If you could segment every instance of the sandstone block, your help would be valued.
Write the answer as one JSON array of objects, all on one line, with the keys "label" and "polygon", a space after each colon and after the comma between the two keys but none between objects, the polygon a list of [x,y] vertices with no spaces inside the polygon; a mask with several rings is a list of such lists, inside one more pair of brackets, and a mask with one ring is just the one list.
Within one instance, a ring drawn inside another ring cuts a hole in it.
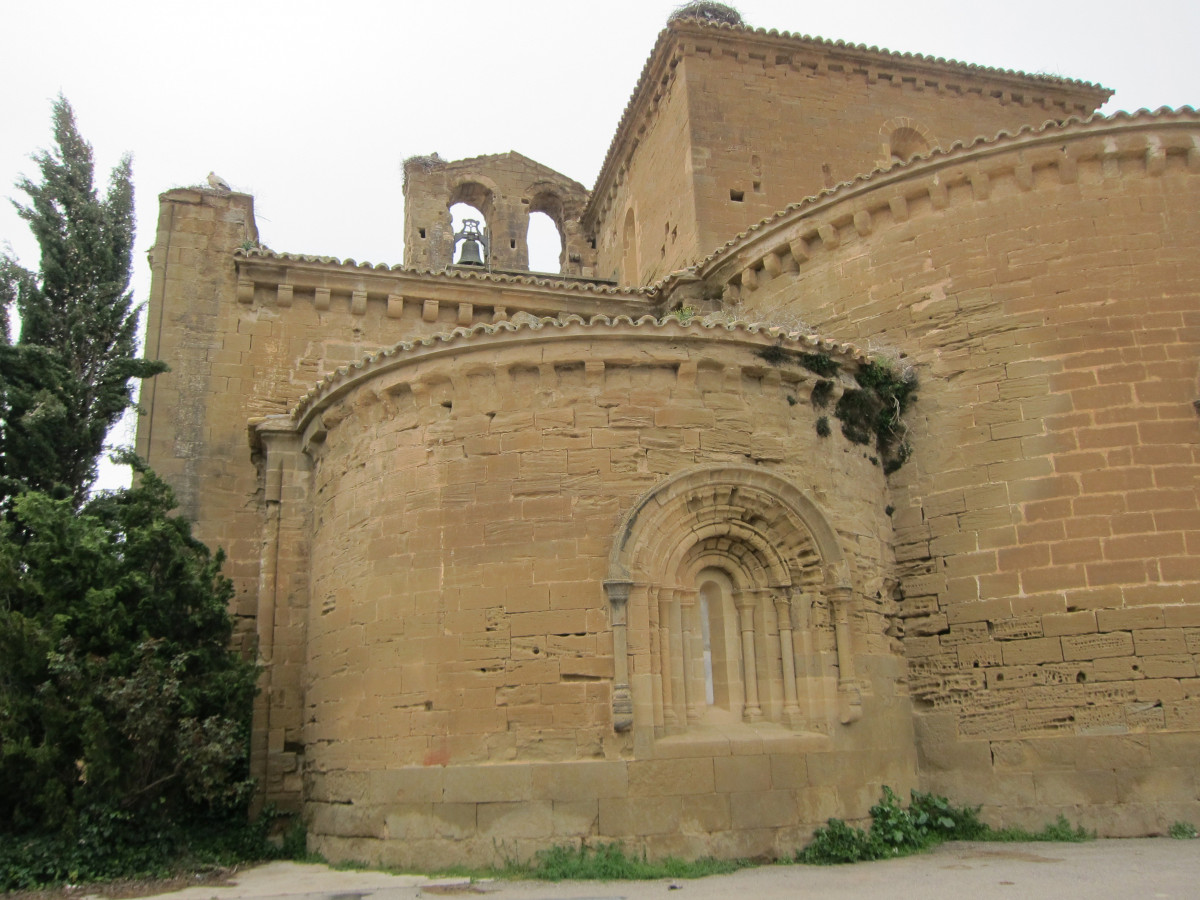
[{"label": "sandstone block", "polygon": [[637,796],[633,798],[615,798],[599,800],[599,830],[602,835],[620,838],[673,833],[678,829],[682,810],[680,796],[661,796],[654,802],[647,802],[644,797]]},{"label": "sandstone block", "polygon": [[1122,631],[1096,635],[1081,635],[1065,636],[1061,638],[1063,660],[1087,659],[1097,659],[1109,657],[1128,656],[1134,653],[1133,637],[1131,633]]},{"label": "sandstone block", "polygon": [[713,759],[716,791],[729,793],[742,792],[767,791],[772,787],[771,756],[733,756],[733,757]]},{"label": "sandstone block", "polygon": [[481,803],[529,800],[533,797],[531,773],[531,766],[524,764],[501,764],[497,765],[451,766],[444,770],[444,798],[447,803]]},{"label": "sandstone block", "polygon": [[561,801],[591,800],[627,796],[629,788],[628,764],[622,761],[576,761],[572,762],[550,763],[535,766],[531,774],[533,798]]},{"label": "sandstone block", "polygon": [[739,830],[760,827],[783,827],[797,824],[799,820],[799,813],[794,791],[769,791],[737,792],[729,794],[731,823],[732,827]]},{"label": "sandstone block", "polygon": [[637,760],[628,763],[629,792],[632,796],[641,798],[711,793],[715,791],[714,759],[710,758],[697,759]]},{"label": "sandstone block", "polygon": [[485,802],[477,804],[477,828],[480,835],[501,840],[513,838],[544,838],[553,831],[553,813],[551,800],[526,800],[519,802]]}]

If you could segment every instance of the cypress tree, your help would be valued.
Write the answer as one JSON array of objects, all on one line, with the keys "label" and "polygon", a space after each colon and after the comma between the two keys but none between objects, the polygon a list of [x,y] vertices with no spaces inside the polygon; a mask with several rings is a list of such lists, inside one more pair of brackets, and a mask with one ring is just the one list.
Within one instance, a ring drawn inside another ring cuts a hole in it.
[{"label": "cypress tree", "polygon": [[117,165],[104,198],[94,190],[92,149],[78,134],[70,106],[61,96],[54,106],[55,150],[34,156],[42,179],[17,182],[30,202],[17,206],[41,247],[41,268],[35,274],[8,257],[0,258],[0,311],[20,313],[20,338],[13,343],[4,314],[0,319],[0,892],[56,881],[114,877],[158,871],[183,854],[261,854],[261,833],[244,825],[252,784],[248,777],[248,734],[257,668],[230,649],[232,584],[220,572],[222,558],[192,537],[189,522],[170,514],[175,501],[167,485],[131,455],[125,460],[140,473],[133,487],[88,497],[107,431],[132,404],[131,381],[163,370],[161,364],[134,358],[138,312],[129,289],[133,215],[129,159]]},{"label": "cypress tree", "polygon": [[96,466],[108,431],[132,405],[132,379],[149,377],[166,368],[161,363],[136,358],[136,331],[142,307],[135,305],[129,288],[134,230],[131,160],[126,154],[112,172],[106,196],[97,195],[92,148],[79,134],[70,105],[61,95],[53,105],[54,149],[34,155],[41,177],[38,183],[22,177],[16,185],[29,199],[27,206],[13,201],[21,217],[28,222],[40,248],[40,271],[30,272],[9,256],[0,263],[0,303],[17,309],[20,319],[20,340],[12,345],[5,322],[0,349],[0,496],[9,496],[22,489],[52,491],[82,503],[96,476]]}]

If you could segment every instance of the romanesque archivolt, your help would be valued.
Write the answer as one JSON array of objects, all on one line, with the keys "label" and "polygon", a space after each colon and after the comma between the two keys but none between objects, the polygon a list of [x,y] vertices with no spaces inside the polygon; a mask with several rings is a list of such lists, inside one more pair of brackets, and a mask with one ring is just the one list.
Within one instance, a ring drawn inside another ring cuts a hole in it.
[{"label": "romanesque archivolt", "polygon": [[615,532],[605,582],[620,643],[628,646],[628,658],[616,660],[615,698],[622,700],[633,684],[631,707],[615,707],[617,727],[626,727],[639,716],[661,734],[678,733],[706,722],[773,721],[795,728],[828,729],[832,683],[845,697],[841,719],[847,723],[860,713],[846,617],[853,593],[838,536],[814,502],[786,480],[761,470],[742,467],[714,467],[681,472],[638,499]]}]

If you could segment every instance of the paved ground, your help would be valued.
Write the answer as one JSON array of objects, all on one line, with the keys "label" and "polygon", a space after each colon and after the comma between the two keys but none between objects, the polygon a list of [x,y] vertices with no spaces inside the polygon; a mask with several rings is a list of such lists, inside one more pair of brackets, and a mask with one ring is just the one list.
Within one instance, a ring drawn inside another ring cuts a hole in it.
[{"label": "paved ground", "polygon": [[647,900],[660,897],[675,900],[709,900],[731,897],[753,900],[802,897],[919,900],[953,897],[965,900],[1051,898],[1055,900],[1082,898],[1119,898],[1123,900],[1189,900],[1200,897],[1200,841],[1153,838],[1099,841],[1080,844],[1043,844],[951,843],[923,855],[882,862],[833,867],[768,866],[698,880],[639,882],[480,882],[356,871],[335,871],[320,865],[271,863],[237,873],[228,884],[189,888],[166,896],[174,900],[391,900],[478,895],[494,900]]}]

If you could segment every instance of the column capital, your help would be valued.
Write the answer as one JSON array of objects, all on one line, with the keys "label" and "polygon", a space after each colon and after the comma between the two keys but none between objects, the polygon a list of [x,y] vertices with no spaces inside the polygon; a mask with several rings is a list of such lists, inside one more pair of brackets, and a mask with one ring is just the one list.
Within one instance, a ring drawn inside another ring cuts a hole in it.
[{"label": "column capital", "polygon": [[767,592],[770,589],[752,588],[733,591],[733,601],[736,608],[741,609],[751,607],[755,602],[760,594]]},{"label": "column capital", "polygon": [[627,602],[634,582],[626,580],[613,579],[611,580],[605,580],[603,584],[608,600],[613,607],[624,606]]},{"label": "column capital", "polygon": [[852,588],[847,585],[839,585],[841,586],[827,587],[825,593],[831,603],[835,606],[848,604],[852,598],[853,592]]}]

